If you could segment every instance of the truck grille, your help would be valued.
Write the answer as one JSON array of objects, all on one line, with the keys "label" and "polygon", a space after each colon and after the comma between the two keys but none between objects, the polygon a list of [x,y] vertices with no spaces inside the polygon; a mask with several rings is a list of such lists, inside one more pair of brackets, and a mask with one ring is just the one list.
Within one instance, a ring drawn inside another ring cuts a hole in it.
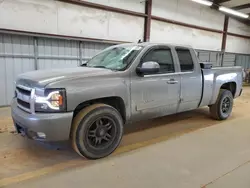
[{"label": "truck grille", "polygon": [[18,104],[26,108],[26,109],[30,109],[30,103],[22,101],[23,100],[17,99]]},{"label": "truck grille", "polygon": [[27,112],[31,113],[32,111],[31,107],[32,99],[32,89],[21,85],[17,85],[16,87],[16,91],[17,103],[18,107]]}]

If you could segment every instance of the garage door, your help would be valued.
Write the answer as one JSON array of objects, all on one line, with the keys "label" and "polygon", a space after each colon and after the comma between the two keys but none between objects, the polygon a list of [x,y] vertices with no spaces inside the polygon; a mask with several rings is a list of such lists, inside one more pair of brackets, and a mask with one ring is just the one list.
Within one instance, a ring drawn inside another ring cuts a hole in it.
[{"label": "garage door", "polygon": [[0,86],[1,90],[0,95],[0,106],[9,105],[12,99],[14,92],[14,82],[18,74],[34,70],[35,69],[34,54],[34,45],[32,37],[20,36],[4,34],[0,34]]}]

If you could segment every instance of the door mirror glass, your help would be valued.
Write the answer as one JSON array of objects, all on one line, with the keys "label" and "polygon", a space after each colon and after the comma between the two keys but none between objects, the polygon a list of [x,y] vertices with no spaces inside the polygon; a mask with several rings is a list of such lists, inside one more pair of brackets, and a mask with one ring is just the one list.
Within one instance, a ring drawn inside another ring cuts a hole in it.
[{"label": "door mirror glass", "polygon": [[139,67],[137,68],[137,72],[143,74],[147,74],[158,73],[160,70],[160,66],[157,62],[151,61],[146,62],[142,63],[141,67]]}]

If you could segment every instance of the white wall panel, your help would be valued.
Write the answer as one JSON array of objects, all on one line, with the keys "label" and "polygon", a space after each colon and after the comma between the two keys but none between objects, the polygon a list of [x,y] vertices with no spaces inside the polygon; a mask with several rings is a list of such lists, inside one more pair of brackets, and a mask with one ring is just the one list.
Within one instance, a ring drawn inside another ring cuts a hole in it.
[{"label": "white wall panel", "polygon": [[109,13],[105,11],[93,9],[92,8],[84,7],[76,5],[62,3],[58,2],[58,18],[59,16],[58,25],[58,33],[65,35],[75,36],[90,37],[102,38],[103,39],[107,37],[108,35],[108,31]]},{"label": "white wall panel", "polygon": [[82,1],[86,1],[99,4],[113,7],[120,8],[133,11],[138,12],[144,13],[145,9],[145,1],[143,0],[84,0]]},{"label": "white wall panel", "polygon": [[[130,41],[134,41],[142,38],[144,19],[132,16],[95,9],[56,1],[46,0],[9,0],[1,2],[0,6],[0,28],[19,30],[52,34],[82,37],[88,37],[113,40]],[[121,0],[119,1],[110,1],[110,5],[120,7],[142,7],[140,8],[135,8],[137,11],[144,6],[138,1],[134,2],[131,0],[127,2]],[[132,27],[134,32],[130,32]]]},{"label": "white wall panel", "polygon": [[250,40],[249,40],[242,38],[231,36],[227,36],[226,51],[226,52],[239,53],[250,54]]},{"label": "white wall panel", "polygon": [[158,21],[152,21],[151,34],[151,41],[156,42],[164,42],[178,44],[190,45],[195,48],[198,49],[210,50],[219,51],[221,47],[222,36],[221,34],[205,31],[190,28],[162,22]]},{"label": "white wall panel", "polygon": [[234,19],[231,18],[229,19],[228,32],[235,33],[239,34],[244,35],[250,36],[250,27]]},{"label": "white wall panel", "polygon": [[58,32],[61,34],[66,35],[95,38],[114,40],[129,41],[136,41],[142,38],[143,34],[143,29],[144,19],[142,18],[116,13],[100,10],[69,4],[62,3],[58,3],[59,8],[58,13],[59,20],[58,21]]},{"label": "white wall panel", "polygon": [[22,30],[35,32],[50,33],[57,34],[57,12],[56,1],[46,0],[4,0],[0,5],[0,28],[3,28],[17,30]]},{"label": "white wall panel", "polygon": [[137,17],[126,15],[114,13],[110,13],[109,27],[109,31],[108,38],[111,39],[115,40],[116,39],[120,39],[123,41],[129,41],[136,42],[140,39],[143,39],[144,25],[144,18]]},{"label": "white wall panel", "polygon": [[224,18],[223,14],[217,11],[211,9],[205,6],[202,6],[189,0],[155,0],[153,1],[152,10],[152,15],[170,19],[182,22],[200,26],[216,29],[221,30],[223,29]]}]

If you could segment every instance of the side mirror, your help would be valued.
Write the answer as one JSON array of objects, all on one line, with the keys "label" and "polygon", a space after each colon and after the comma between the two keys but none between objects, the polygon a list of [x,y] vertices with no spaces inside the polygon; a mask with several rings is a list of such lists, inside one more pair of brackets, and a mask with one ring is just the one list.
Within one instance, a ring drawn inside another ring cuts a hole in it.
[{"label": "side mirror", "polygon": [[147,62],[142,63],[141,67],[137,67],[137,73],[143,74],[147,74],[158,73],[160,70],[160,66],[157,62],[149,61]]}]

